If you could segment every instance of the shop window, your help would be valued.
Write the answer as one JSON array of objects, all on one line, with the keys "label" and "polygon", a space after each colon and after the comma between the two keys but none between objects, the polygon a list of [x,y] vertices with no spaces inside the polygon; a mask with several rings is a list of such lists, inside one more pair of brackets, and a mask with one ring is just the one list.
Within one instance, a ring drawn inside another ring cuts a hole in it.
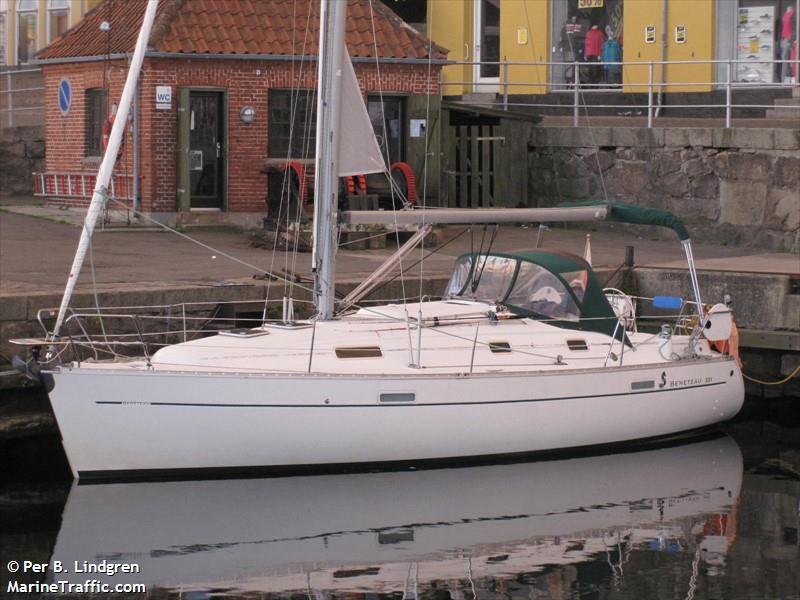
[{"label": "shop window", "polygon": [[268,138],[268,155],[272,158],[287,158],[300,159],[313,157],[315,150],[316,109],[316,94],[310,90],[297,90],[269,89]]},{"label": "shop window", "polygon": [[397,96],[386,96],[372,95],[368,97],[367,107],[374,132],[379,143],[382,155],[388,159],[388,165],[396,162],[405,160],[404,143],[404,130],[403,125],[405,121],[404,117],[405,99]]},{"label": "shop window", "polygon": [[36,51],[37,9],[37,0],[19,0],[17,6],[17,59],[18,63],[26,63],[33,59]]},{"label": "shop window", "polygon": [[756,84],[789,81],[791,73],[789,62],[783,64],[775,61],[790,60],[792,44],[797,38],[797,25],[796,0],[739,0],[736,16],[736,45],[734,58],[739,61],[735,66],[734,81],[741,83],[751,83]]},{"label": "shop window", "polygon": [[106,90],[102,88],[86,89],[85,101],[86,111],[85,144],[85,153],[86,157],[102,156],[103,152],[102,139],[102,127],[107,115],[107,97]]},{"label": "shop window", "polygon": [[48,43],[62,35],[69,29],[69,21],[70,11],[69,0],[49,0],[48,5]]},{"label": "shop window", "polygon": [[[566,2],[553,2],[553,10],[552,37],[554,41],[552,58],[552,62],[579,63],[578,79],[582,86],[599,88],[616,87],[622,84],[622,65],[609,64],[623,61],[623,12],[624,0],[570,0]],[[575,65],[554,65],[552,74],[554,89],[569,89],[575,81]]]}]

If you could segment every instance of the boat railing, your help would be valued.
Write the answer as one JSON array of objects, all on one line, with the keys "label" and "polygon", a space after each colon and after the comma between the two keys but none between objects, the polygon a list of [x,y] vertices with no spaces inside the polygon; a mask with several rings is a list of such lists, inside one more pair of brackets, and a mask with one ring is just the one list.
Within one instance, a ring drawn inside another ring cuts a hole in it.
[{"label": "boat railing", "polygon": [[[242,331],[263,326],[284,326],[287,322],[279,316],[283,299],[267,300],[256,299],[221,302],[203,301],[153,305],[142,305],[99,308],[68,309],[62,334],[46,357],[48,362],[116,360],[149,359],[155,351],[164,346],[209,336],[228,330]],[[659,310],[657,314],[638,314],[633,317],[637,327],[644,331],[656,333],[663,324],[668,323],[676,333],[690,333],[696,324],[696,316],[687,308],[695,303],[682,300],[680,310],[671,315]],[[485,314],[475,314],[443,321],[409,319],[408,326],[447,334],[445,325],[480,324],[491,318]],[[47,339],[52,339],[50,325],[58,311],[54,307],[38,310],[37,319]],[[607,349],[606,362],[614,355],[615,365],[622,365],[626,350],[615,334]],[[537,344],[537,349],[546,352],[552,349],[554,358],[559,356],[559,344],[553,344],[551,349],[546,342]],[[655,298],[629,295],[638,307],[643,307],[652,302]],[[629,317],[617,316],[616,329],[630,327]],[[312,302],[295,300],[300,306],[311,308]],[[485,344],[471,337],[469,341],[477,348]],[[510,348],[511,353],[527,353],[524,349]],[[545,360],[552,357],[537,353],[537,357]],[[560,319],[542,319],[543,323]],[[649,342],[641,342],[633,347],[642,346]]]},{"label": "boat railing", "polygon": [[[62,332],[58,339],[60,350],[52,356],[51,361],[58,355],[62,361],[65,349],[70,348],[75,361],[89,356],[95,360],[139,356],[149,357],[153,350],[169,344],[184,342],[214,334],[224,330],[253,328],[283,321],[280,316],[283,300],[252,299],[229,301],[202,301],[167,304],[102,307],[68,308]],[[52,326],[58,312],[57,308],[44,308],[37,311],[37,320],[47,340],[52,339]],[[311,313],[312,302],[295,299],[294,303],[301,306],[301,314]]]}]

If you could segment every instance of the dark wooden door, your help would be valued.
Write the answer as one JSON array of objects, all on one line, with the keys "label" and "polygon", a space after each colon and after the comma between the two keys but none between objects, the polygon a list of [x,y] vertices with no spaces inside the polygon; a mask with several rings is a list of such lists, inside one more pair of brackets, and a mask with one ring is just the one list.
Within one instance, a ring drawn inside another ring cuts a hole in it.
[{"label": "dark wooden door", "polygon": [[224,118],[224,97],[221,92],[191,91],[189,101],[189,148],[188,157],[190,200],[190,208],[224,208],[224,159],[225,141]]}]

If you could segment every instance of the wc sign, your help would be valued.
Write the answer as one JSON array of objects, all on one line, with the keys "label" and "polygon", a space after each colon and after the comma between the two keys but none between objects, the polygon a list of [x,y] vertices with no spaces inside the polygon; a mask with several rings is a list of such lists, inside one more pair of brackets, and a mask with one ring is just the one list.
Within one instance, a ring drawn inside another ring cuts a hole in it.
[{"label": "wc sign", "polygon": [[167,110],[172,108],[172,90],[171,86],[156,86],[156,109],[163,110]]}]

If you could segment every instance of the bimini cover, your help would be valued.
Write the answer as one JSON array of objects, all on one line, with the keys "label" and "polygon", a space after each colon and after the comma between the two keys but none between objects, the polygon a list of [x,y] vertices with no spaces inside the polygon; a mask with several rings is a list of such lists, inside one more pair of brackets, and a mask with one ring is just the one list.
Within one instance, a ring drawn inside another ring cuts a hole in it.
[{"label": "bimini cover", "polygon": [[590,201],[570,202],[559,203],[558,207],[566,208],[589,207],[605,207],[607,211],[605,220],[633,224],[639,224],[670,228],[676,233],[682,242],[690,238],[688,231],[680,219],[671,213],[658,209],[629,204],[615,203],[598,200],[588,200]]},{"label": "bimini cover", "polygon": [[[471,253],[463,255],[458,259],[446,292],[446,297],[485,301],[505,305],[513,313],[541,320],[555,321],[559,326],[614,335],[618,320],[589,264],[580,257],[571,254],[540,251],[530,251],[525,253],[507,254],[496,253],[486,254]],[[616,334],[618,339],[623,339],[624,333],[620,327]]]}]

